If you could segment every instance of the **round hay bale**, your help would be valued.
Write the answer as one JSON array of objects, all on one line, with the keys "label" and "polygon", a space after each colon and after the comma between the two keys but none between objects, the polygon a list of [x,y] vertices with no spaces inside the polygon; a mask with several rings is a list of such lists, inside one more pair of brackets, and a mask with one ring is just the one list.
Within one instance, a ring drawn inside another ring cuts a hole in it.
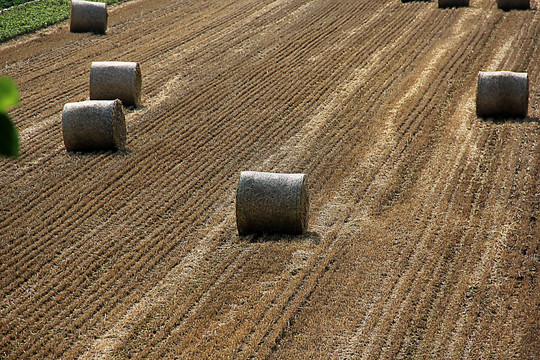
[{"label": "round hay bale", "polygon": [[125,150],[126,128],[122,104],[119,100],[114,100],[110,101],[86,101],[74,103],[67,103],[64,107],[62,115],[63,136],[65,147],[69,151]]},{"label": "round hay bale", "polygon": [[307,187],[307,179],[305,174],[287,174],[246,171],[240,173],[236,199],[236,216],[239,235],[245,235],[251,233],[268,233],[301,234],[306,230],[308,223],[308,215],[309,203]]},{"label": "round hay bale", "polygon": [[520,9],[529,9],[530,7],[530,1],[528,0],[497,0],[497,4],[498,8],[503,10]]},{"label": "round hay bale", "polygon": [[93,62],[91,66],[90,79],[90,100],[109,100],[120,99],[124,106],[130,106],[141,107],[141,89],[142,83],[140,65],[135,62],[125,62],[113,61],[111,62]]},{"label": "round hay bale", "polygon": [[438,7],[440,8],[459,7],[468,7],[469,5],[469,0],[438,0]]},{"label": "round hay bale", "polygon": [[478,82],[476,104],[477,115],[481,117],[526,117],[528,108],[529,86],[528,77],[527,73],[521,73],[505,71],[497,72],[480,72],[478,76]]},{"label": "round hay bale", "polygon": [[78,0],[72,0],[70,4],[70,32],[91,32],[105,35],[107,27],[107,21],[108,17],[106,4],[97,2]]}]

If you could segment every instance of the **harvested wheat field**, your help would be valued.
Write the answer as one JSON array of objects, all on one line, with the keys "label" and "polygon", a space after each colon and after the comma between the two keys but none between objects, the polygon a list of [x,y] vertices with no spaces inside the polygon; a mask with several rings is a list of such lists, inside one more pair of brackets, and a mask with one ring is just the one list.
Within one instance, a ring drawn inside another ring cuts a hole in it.
[{"label": "harvested wheat field", "polygon": [[[19,160],[0,159],[0,359],[80,358],[233,359],[535,359],[540,352],[540,13],[538,1],[532,0],[530,10],[501,11],[493,0],[471,0],[469,7],[439,9],[436,1],[363,0],[135,0],[109,7],[108,34],[70,33],[68,21],[0,45],[0,72],[16,79],[23,101],[10,112],[21,134],[22,154]],[[90,68],[93,61],[139,62],[142,74],[142,107],[125,109],[126,150],[89,153],[66,152],[62,136],[62,110],[65,104],[89,99]],[[235,214],[236,191],[241,170],[307,174],[309,194],[309,226],[304,235],[238,235]],[[530,91],[527,118],[479,118],[476,114],[476,90],[479,71],[528,72]]]}]

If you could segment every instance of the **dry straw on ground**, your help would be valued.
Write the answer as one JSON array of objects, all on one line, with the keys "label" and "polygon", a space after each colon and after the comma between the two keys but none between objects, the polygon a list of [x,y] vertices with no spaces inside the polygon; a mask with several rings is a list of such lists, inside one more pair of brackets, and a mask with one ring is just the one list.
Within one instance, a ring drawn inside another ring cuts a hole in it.
[{"label": "dry straw on ground", "polygon": [[439,8],[458,7],[468,7],[469,5],[469,0],[439,0],[438,2],[438,6]]},{"label": "dry straw on ground", "polygon": [[90,100],[109,100],[120,99],[124,106],[130,106],[141,107],[141,95],[142,77],[139,63],[133,62],[120,62],[113,61],[111,62],[93,62],[91,66],[90,81]]},{"label": "dry straw on ground", "polygon": [[507,10],[514,9],[529,9],[530,7],[530,1],[528,0],[497,0],[497,5],[499,9]]},{"label": "dry straw on ground", "polygon": [[62,117],[63,133],[64,142],[65,146],[68,151],[85,151],[108,150],[124,150],[126,139],[126,127],[122,104],[119,100],[113,100],[111,101],[86,101],[75,103],[69,103],[64,106]]},{"label": "dry straw on ground", "polygon": [[72,0],[70,4],[70,32],[92,32],[100,34],[105,34],[107,29],[107,21],[108,17],[106,4],[102,3],[79,0]]},{"label": "dry straw on ground", "polygon": [[240,174],[237,192],[236,203],[236,214],[238,231],[241,236],[252,233],[270,233],[301,234],[307,229],[309,202],[307,187],[307,179],[305,174],[286,174],[245,171]]},{"label": "dry straw on ground", "polygon": [[526,117],[528,108],[529,86],[528,77],[527,73],[521,73],[505,71],[497,72],[480,72],[478,76],[477,95],[476,103],[477,109],[477,115],[481,117]]}]

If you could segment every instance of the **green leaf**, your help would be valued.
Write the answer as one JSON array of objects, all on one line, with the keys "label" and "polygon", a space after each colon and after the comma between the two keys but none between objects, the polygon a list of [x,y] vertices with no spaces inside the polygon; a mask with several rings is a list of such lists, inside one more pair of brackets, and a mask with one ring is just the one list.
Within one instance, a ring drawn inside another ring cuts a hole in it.
[{"label": "green leaf", "polygon": [[4,113],[0,113],[0,155],[11,157],[19,157],[19,138],[18,133],[15,127],[8,116]]},{"label": "green leaf", "polygon": [[15,105],[19,104],[19,92],[15,83],[12,79],[6,76],[2,76],[0,79],[0,113],[6,113],[8,108]]}]

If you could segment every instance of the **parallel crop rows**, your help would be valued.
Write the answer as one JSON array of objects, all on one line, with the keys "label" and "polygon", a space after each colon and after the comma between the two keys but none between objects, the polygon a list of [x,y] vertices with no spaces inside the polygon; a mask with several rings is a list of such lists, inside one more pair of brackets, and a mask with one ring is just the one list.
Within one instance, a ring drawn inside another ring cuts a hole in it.
[{"label": "parallel crop rows", "polygon": [[[21,161],[0,163],[3,192],[0,196],[0,354],[6,358],[91,357],[192,358],[296,358],[300,357],[375,358],[517,356],[535,352],[521,340],[529,339],[536,323],[518,315],[523,308],[510,294],[519,282],[518,294],[530,301],[537,286],[532,275],[538,265],[536,241],[540,160],[537,83],[540,79],[538,56],[539,17],[536,11],[504,13],[484,2],[473,8],[441,10],[429,3],[311,0],[243,1],[131,1],[112,8],[108,35],[68,34],[63,24],[45,35],[0,47],[3,70],[21,84],[23,104],[13,112],[24,141]],[[143,109],[127,110],[128,140],[126,153],[66,154],[61,143],[61,110],[64,103],[86,99],[89,64],[96,60],[140,61],[143,72]],[[239,171],[250,170],[308,173],[311,195],[311,231],[302,237],[260,236],[239,239],[234,228],[234,196]],[[476,119],[473,101],[477,72],[489,66],[528,72],[532,83],[530,120],[495,122]],[[518,245],[520,257],[507,249]],[[500,305],[515,306],[505,313]]]}]

